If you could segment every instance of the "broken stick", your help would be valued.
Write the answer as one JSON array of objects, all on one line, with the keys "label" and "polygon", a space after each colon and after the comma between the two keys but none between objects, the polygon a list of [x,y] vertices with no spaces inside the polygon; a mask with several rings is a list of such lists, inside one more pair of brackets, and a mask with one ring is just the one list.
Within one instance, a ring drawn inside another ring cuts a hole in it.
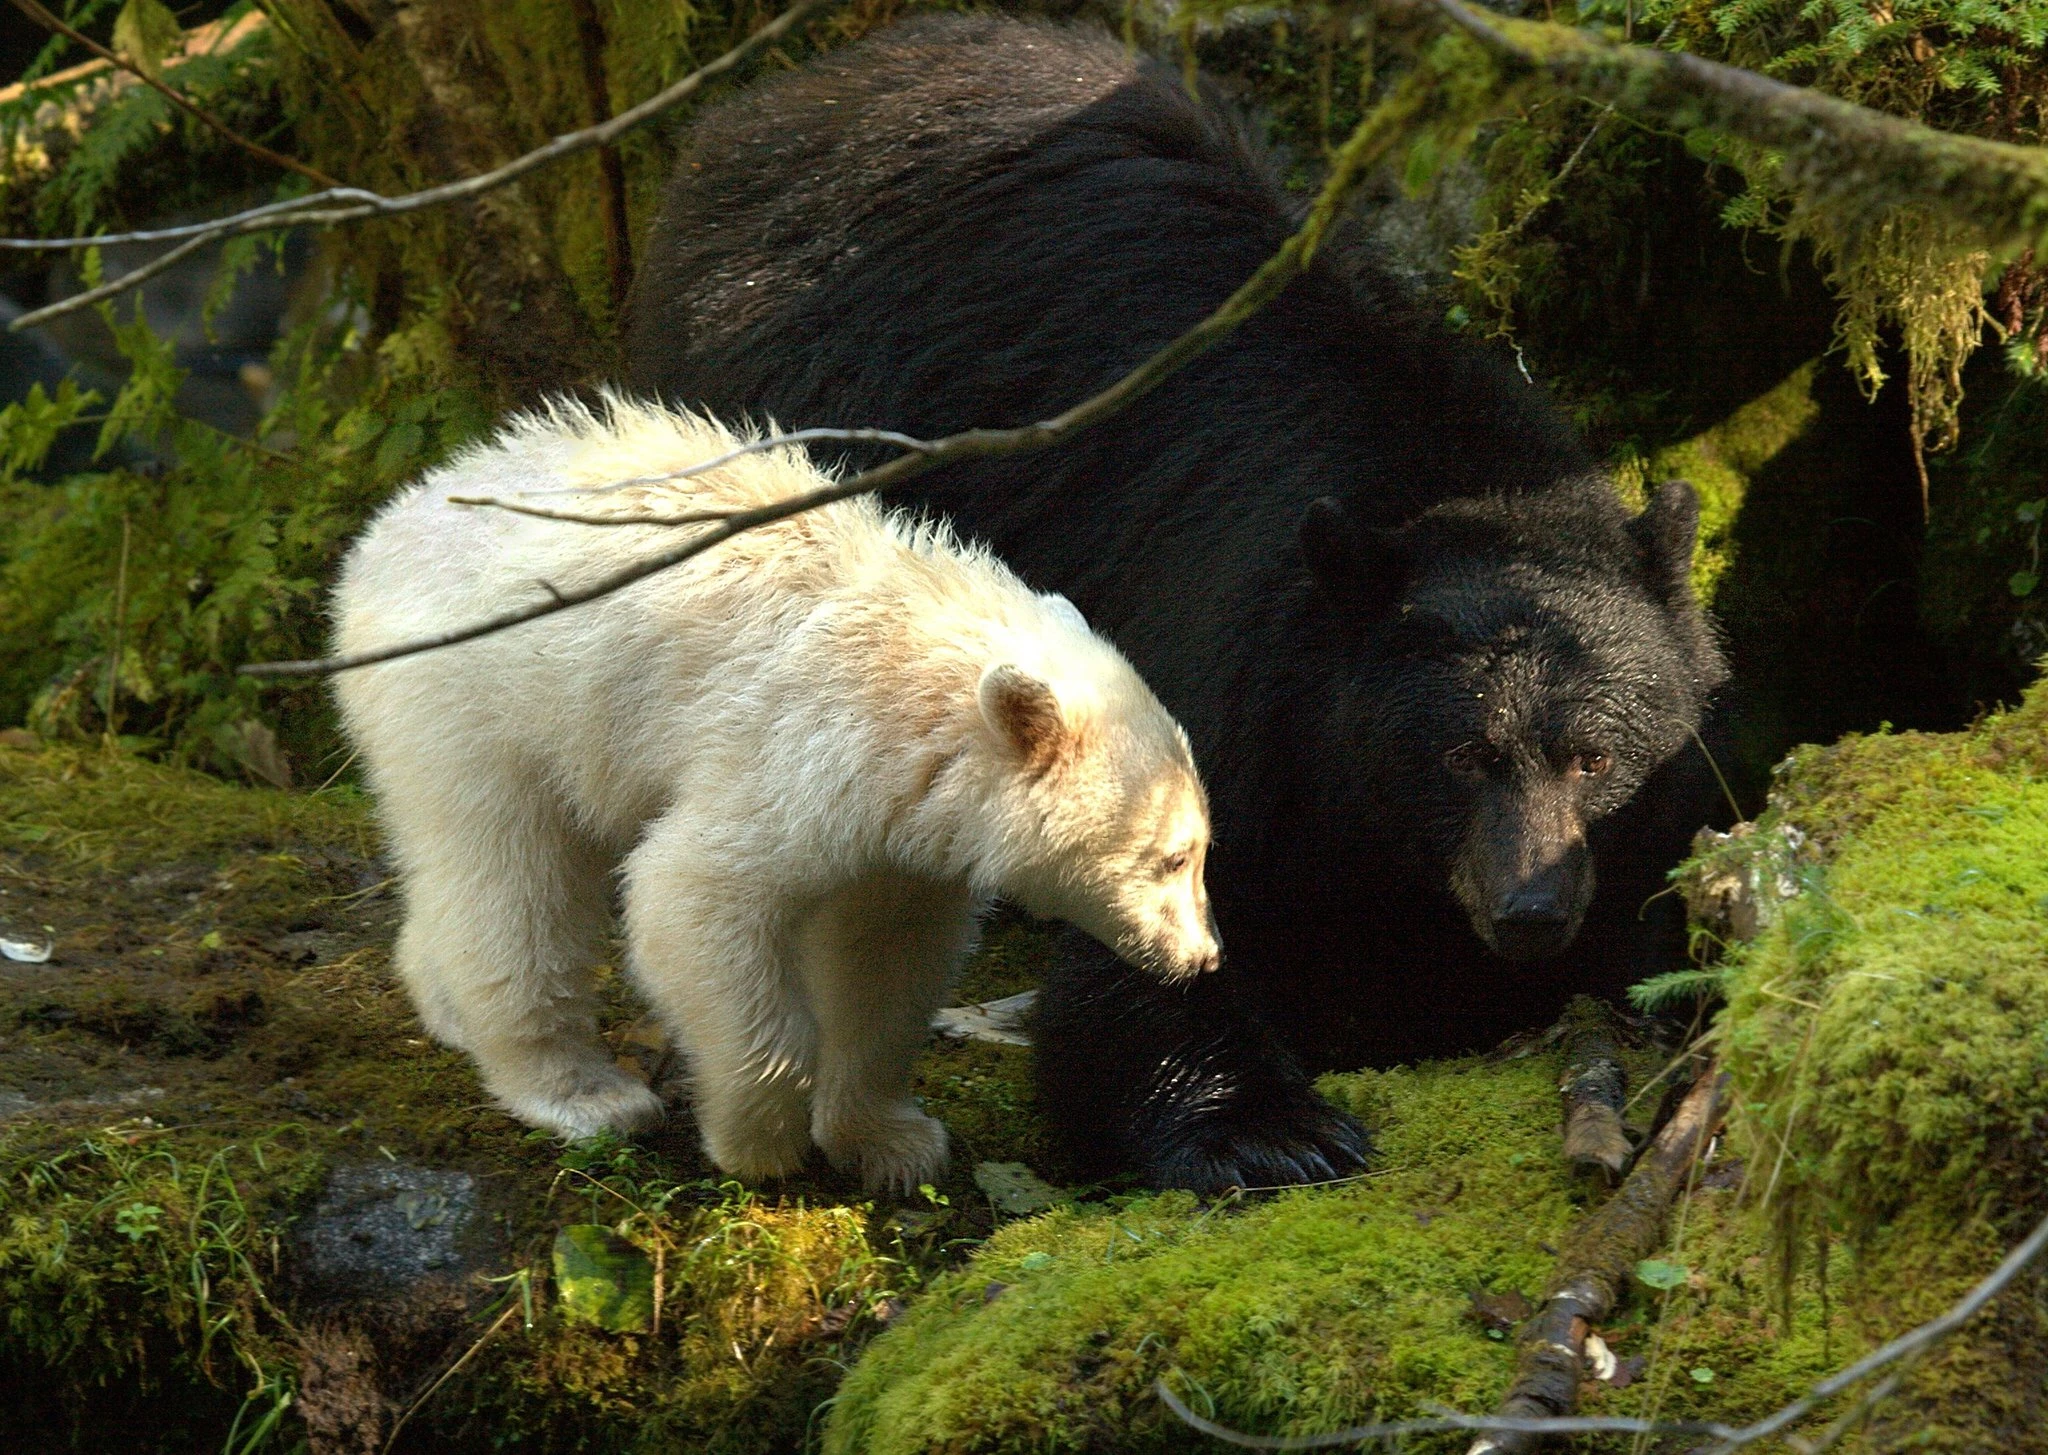
[{"label": "broken stick", "polygon": [[[1701,1076],[1613,1197],[1580,1225],[1565,1248],[1548,1294],[1519,1335],[1516,1377],[1498,1411],[1502,1418],[1565,1416],[1575,1411],[1586,1337],[1590,1329],[1613,1310],[1636,1264],[1657,1249],[1672,1198],[1718,1121],[1726,1074],[1711,1066]],[[1468,1448],[1467,1455],[1522,1455],[1537,1448],[1541,1435],[1524,1432],[1501,1432],[1480,1437]]]},{"label": "broken stick", "polygon": [[1610,1007],[1590,997],[1580,996],[1573,999],[1560,1019],[1566,1068],[1560,1087],[1564,1111],[1563,1154],[1575,1166],[1604,1168],[1610,1183],[1619,1178],[1633,1150],[1622,1123],[1628,1082],[1620,1051],[1617,1019]]}]

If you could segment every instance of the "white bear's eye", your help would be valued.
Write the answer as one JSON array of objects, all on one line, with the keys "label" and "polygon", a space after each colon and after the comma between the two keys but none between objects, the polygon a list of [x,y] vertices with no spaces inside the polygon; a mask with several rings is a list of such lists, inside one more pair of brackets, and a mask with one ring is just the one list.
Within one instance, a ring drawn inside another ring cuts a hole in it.
[{"label": "white bear's eye", "polygon": [[1171,876],[1179,873],[1187,867],[1190,859],[1189,851],[1183,850],[1166,856],[1161,862],[1160,867],[1161,873],[1166,876]]}]

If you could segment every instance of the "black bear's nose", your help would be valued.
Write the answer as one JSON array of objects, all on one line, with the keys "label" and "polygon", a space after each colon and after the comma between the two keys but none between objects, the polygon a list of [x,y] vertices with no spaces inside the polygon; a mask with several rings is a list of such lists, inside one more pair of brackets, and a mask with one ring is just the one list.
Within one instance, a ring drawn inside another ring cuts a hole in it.
[{"label": "black bear's nose", "polygon": [[1547,958],[1561,952],[1571,939],[1571,917],[1564,904],[1557,875],[1545,874],[1505,895],[1497,909],[1492,925],[1495,951],[1512,960],[1532,960]]},{"label": "black bear's nose", "polygon": [[1569,918],[1562,901],[1562,887],[1554,874],[1545,874],[1511,892],[1503,898],[1496,912],[1496,922],[1527,923],[1531,924],[1562,923]]}]

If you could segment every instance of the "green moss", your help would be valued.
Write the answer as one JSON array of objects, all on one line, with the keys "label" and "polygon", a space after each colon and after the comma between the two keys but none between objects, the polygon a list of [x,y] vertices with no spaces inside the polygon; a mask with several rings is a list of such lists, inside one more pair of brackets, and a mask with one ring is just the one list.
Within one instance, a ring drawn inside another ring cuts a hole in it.
[{"label": "green moss", "polygon": [[[0,845],[13,850],[51,854],[75,866],[115,870],[215,856],[227,849],[282,849],[316,843],[366,855],[374,835],[365,801],[351,788],[306,795],[233,787],[203,773],[145,761],[130,754],[68,748],[33,751],[0,747]],[[273,862],[268,868],[272,877],[291,866]]]},{"label": "green moss", "polygon": [[2012,1215],[2039,1200],[2036,1173],[2048,1106],[2048,790],[2042,734],[2048,691],[2037,686],[2025,707],[1957,736],[1880,735],[1802,751],[1788,765],[1775,814],[1812,837],[1816,854],[1806,892],[1771,929],[1736,955],[1720,1031],[1756,1144],[1777,1149],[1765,1185],[1767,1195],[1815,1198],[1856,1229],[1867,1231],[1909,1207],[1942,1208],[1960,1225],[1991,1199]]},{"label": "green moss", "polygon": [[[297,1438],[300,1368],[327,1317],[292,1306],[295,1225],[330,1165],[383,1160],[470,1173],[480,1191],[485,1262],[467,1327],[438,1328],[385,1372],[406,1400],[438,1372],[449,1338],[478,1338],[513,1296],[532,1299],[533,1323],[515,1314],[408,1426],[424,1449],[757,1451],[795,1449],[846,1365],[896,1305],[993,1227],[996,1215],[972,1179],[975,1160],[1023,1161],[1055,1175],[1031,1100],[1024,1048],[943,1042],[919,1066],[919,1088],[955,1133],[955,1165],[929,1196],[880,1205],[822,1166],[767,1190],[741,1190],[705,1163],[686,1115],[640,1141],[562,1148],[491,1109],[465,1056],[425,1042],[388,961],[398,915],[365,802],[350,789],[296,795],[241,787],[115,751],[0,746],[0,931],[52,926],[58,954],[47,966],[0,961],[0,1389],[0,1444],[61,1427],[75,1449],[108,1449],[145,1421],[165,1451],[217,1450],[239,1414],[243,1431],[278,1409],[277,1439]],[[567,1320],[551,1301],[548,1248],[564,1223],[614,1226],[662,1273],[662,1327],[615,1334]],[[981,995],[1007,993],[1031,981],[1049,946],[1044,930],[1003,917],[966,977]],[[600,973],[601,1025],[625,1054],[661,1061],[632,1035],[646,1013],[622,974]]]},{"label": "green moss", "polygon": [[1473,1290],[1541,1292],[1556,1243],[1577,1214],[1585,1191],[1560,1164],[1556,1143],[1556,1067],[1541,1058],[1495,1066],[1472,1062],[1327,1078],[1322,1088],[1378,1126],[1382,1167],[1350,1186],[1288,1194],[1248,1208],[1201,1209],[1183,1194],[1058,1210],[999,1231],[966,1270],[943,1279],[866,1354],[835,1399],[826,1449],[841,1452],[1182,1449],[1186,1439],[1147,1391],[1161,1373],[1234,1424],[1269,1432],[1314,1432],[1373,1417],[1413,1414],[1432,1399],[1478,1408],[1497,1396],[1511,1372],[1512,1350],[1469,1317]]},{"label": "green moss", "polygon": [[1734,528],[1752,479],[1811,426],[1820,412],[1812,393],[1816,364],[1807,363],[1763,395],[1748,402],[1720,422],[1691,437],[1657,451],[1644,463],[1619,472],[1622,489],[1640,494],[1647,484],[1677,478],[1689,479],[1700,496],[1700,523],[1692,574],[1694,588],[1702,600],[1710,603],[1735,554]]}]

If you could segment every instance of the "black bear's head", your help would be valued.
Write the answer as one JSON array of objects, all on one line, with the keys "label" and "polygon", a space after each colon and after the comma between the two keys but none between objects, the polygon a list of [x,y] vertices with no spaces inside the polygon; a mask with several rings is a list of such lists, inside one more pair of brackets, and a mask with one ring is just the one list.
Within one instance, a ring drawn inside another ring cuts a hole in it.
[{"label": "black bear's head", "polygon": [[1652,772],[1690,744],[1725,667],[1688,582],[1699,509],[1691,486],[1676,481],[1657,490],[1644,513],[1628,517],[1605,480],[1582,487],[1521,496],[1468,497],[1440,505],[1399,530],[1358,525],[1336,501],[1317,501],[1302,519],[1301,547],[1323,609],[1344,624],[1352,640],[1350,680],[1331,695],[1323,742],[1353,764],[1351,808],[1361,841],[1393,846],[1400,868],[1450,892],[1488,948],[1510,960],[1542,959],[1560,953],[1575,937],[1595,887],[1590,829],[1628,802]]}]

